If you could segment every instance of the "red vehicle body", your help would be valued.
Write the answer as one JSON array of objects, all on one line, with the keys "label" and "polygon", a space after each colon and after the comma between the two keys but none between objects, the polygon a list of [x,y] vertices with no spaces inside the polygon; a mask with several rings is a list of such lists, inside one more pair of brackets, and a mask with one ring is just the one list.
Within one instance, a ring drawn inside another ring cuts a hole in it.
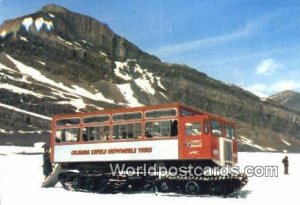
[{"label": "red vehicle body", "polygon": [[237,141],[234,129],[234,123],[221,117],[201,112],[191,107],[176,103],[131,108],[113,109],[87,113],[83,113],[60,115],[53,116],[52,126],[51,149],[51,162],[66,165],[93,164],[111,162],[200,162],[212,163],[215,166],[223,166],[227,164],[234,165],[237,161]]}]

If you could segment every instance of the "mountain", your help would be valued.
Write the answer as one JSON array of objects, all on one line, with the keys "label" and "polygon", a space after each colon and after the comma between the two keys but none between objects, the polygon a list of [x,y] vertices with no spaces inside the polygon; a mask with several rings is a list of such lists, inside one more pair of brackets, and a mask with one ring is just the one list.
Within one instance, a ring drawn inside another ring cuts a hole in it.
[{"label": "mountain", "polygon": [[289,90],[287,90],[271,96],[270,95],[270,99],[290,109],[300,112],[300,93],[298,92],[293,91]]},{"label": "mountain", "polygon": [[196,107],[200,110],[224,116],[235,121],[239,138],[239,150],[268,151],[300,151],[300,114],[277,103],[272,100],[262,100],[258,97],[238,87],[214,79],[188,66],[161,62],[157,57],[144,52],[123,37],[116,34],[107,25],[87,16],[76,13],[55,5],[49,5],[34,13],[14,19],[5,21],[0,28],[0,144],[31,145],[36,142],[47,141],[49,137],[51,116],[58,113],[69,113],[90,111],[107,108],[124,107],[173,102],[179,102]]}]

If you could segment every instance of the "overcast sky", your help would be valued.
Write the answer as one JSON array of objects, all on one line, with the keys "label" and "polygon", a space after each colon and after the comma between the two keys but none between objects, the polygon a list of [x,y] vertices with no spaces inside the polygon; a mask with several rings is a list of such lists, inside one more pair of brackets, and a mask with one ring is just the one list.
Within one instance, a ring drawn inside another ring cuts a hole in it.
[{"label": "overcast sky", "polygon": [[91,16],[102,22],[107,23],[113,31],[129,40],[146,52],[156,55],[164,62],[186,64],[212,77],[225,82],[235,84],[249,90],[262,97],[268,96],[287,89],[300,90],[300,1],[282,0],[109,0],[61,0],[57,1],[45,0],[0,0],[0,22],[12,18],[35,12],[46,4],[53,3],[63,6],[71,10]]}]

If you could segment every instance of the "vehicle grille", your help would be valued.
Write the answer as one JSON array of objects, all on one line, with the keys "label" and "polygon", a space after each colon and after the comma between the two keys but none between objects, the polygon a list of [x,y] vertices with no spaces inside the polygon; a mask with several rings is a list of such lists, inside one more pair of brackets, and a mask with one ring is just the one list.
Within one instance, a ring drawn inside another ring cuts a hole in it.
[{"label": "vehicle grille", "polygon": [[228,161],[232,161],[233,159],[233,147],[232,142],[225,141],[224,143],[224,147],[225,151],[224,149],[225,156],[225,160]]}]

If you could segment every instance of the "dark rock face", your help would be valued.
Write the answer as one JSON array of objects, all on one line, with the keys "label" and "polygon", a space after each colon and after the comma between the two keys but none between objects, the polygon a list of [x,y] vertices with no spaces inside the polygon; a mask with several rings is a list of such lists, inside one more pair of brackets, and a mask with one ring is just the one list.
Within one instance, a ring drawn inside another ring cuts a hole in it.
[{"label": "dark rock face", "polygon": [[[5,22],[0,28],[0,103],[49,117],[55,114],[91,111],[99,109],[164,103],[169,102],[181,102],[198,108],[204,111],[227,117],[237,122],[237,134],[241,136],[240,141],[240,150],[268,150],[268,148],[280,150],[300,151],[300,113],[288,108],[271,100],[263,101],[256,96],[233,85],[229,85],[211,78],[205,74],[183,65],[169,64],[163,63],[156,57],[142,51],[124,38],[117,35],[106,25],[90,17],[72,12],[64,8],[53,5],[49,5],[37,12],[29,15]],[[24,133],[18,131],[50,130],[50,122],[46,120],[22,113],[16,112],[0,106],[0,128],[4,130],[0,135],[0,144],[7,144],[14,143],[18,140],[9,141],[10,131],[18,133],[16,139],[25,140],[19,136]],[[30,136],[30,143],[41,140],[47,140],[50,132],[41,132],[31,133],[27,132],[26,136]],[[291,147],[284,143],[281,139],[290,141]],[[31,74],[27,72],[31,69]]]}]

